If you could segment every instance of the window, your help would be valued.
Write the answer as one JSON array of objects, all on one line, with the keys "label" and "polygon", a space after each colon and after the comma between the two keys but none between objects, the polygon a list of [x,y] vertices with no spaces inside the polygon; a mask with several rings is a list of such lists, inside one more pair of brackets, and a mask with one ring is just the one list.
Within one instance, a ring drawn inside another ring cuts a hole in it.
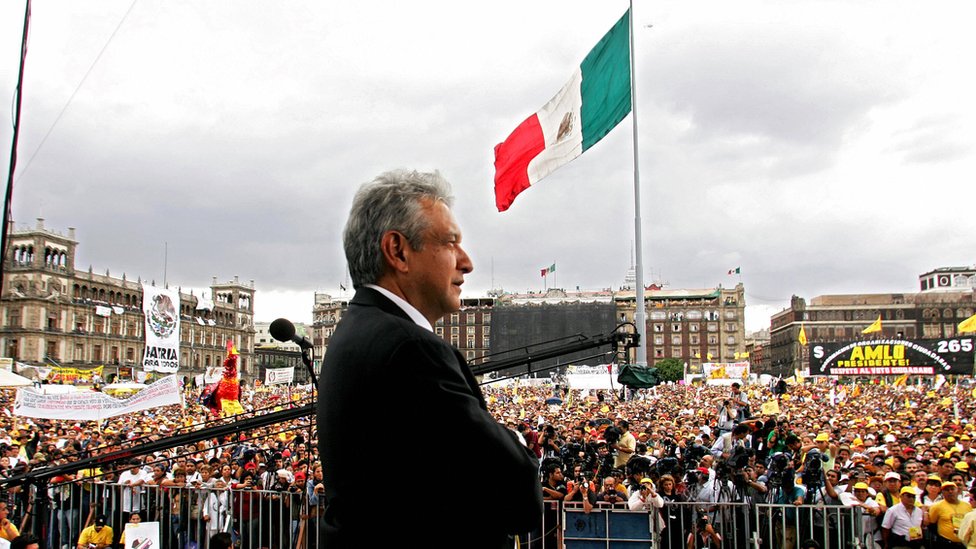
[{"label": "window", "polygon": [[451,335],[451,343],[453,346],[458,347],[459,343],[459,339],[457,335]]},{"label": "window", "polygon": [[681,335],[672,335],[671,338],[671,344],[674,345],[681,345],[682,341],[682,339]]},{"label": "window", "polygon": [[728,332],[736,332],[737,330],[737,324],[733,322],[729,323],[725,323],[725,331]]},{"label": "window", "polygon": [[694,310],[692,311],[688,311],[686,314],[686,318],[689,320],[699,320],[703,317],[701,311]]},{"label": "window", "polygon": [[452,338],[455,336],[459,335],[459,327],[457,326],[452,326],[451,328],[451,332]]},{"label": "window", "polygon": [[466,359],[470,361],[476,358],[475,353],[475,351],[467,351],[466,355]]},{"label": "window", "polygon": [[671,326],[671,331],[674,332],[680,332],[681,330],[681,324],[676,323],[672,323]]},{"label": "window", "polygon": [[665,320],[667,317],[665,312],[660,310],[654,310],[649,315],[651,320]]},{"label": "window", "polygon": [[700,336],[696,334],[692,334],[694,335],[690,335],[690,344],[695,345],[699,345],[700,343]]},{"label": "window", "polygon": [[93,362],[102,362],[103,360],[102,349],[102,345],[93,345],[93,354],[92,358]]},{"label": "window", "polygon": [[457,313],[452,313],[451,316],[451,320],[450,320],[452,324],[458,324],[459,322],[459,314]]},{"label": "window", "polygon": [[439,326],[435,328],[435,331],[436,335],[441,336],[443,336],[443,327]]},{"label": "window", "polygon": [[664,356],[664,349],[662,348],[655,348],[654,351],[654,357],[657,358],[663,358]]},{"label": "window", "polygon": [[707,324],[707,331],[712,332],[714,332],[718,330],[718,324],[713,322],[711,322]]},{"label": "window", "polygon": [[655,323],[653,326],[653,330],[654,332],[663,333],[664,329],[664,325],[660,323]]},{"label": "window", "polygon": [[718,337],[717,335],[709,334],[707,338],[707,343],[710,345],[714,345],[718,343]]},{"label": "window", "polygon": [[468,336],[473,336],[475,333],[475,326],[470,325],[466,327],[466,332]]},{"label": "window", "polygon": [[130,362],[134,360],[134,348],[130,347],[126,349],[126,360]]},{"label": "window", "polygon": [[486,349],[490,348],[490,338],[488,337],[483,337],[483,343],[482,347]]},{"label": "window", "polygon": [[57,341],[47,341],[47,348],[46,357],[54,359],[58,359],[57,346]]},{"label": "window", "polygon": [[491,321],[491,314],[487,312],[483,313],[482,314],[482,323],[488,325]]},{"label": "window", "polygon": [[673,346],[671,349],[671,357],[676,358],[680,357],[682,356],[682,352],[681,347]]},{"label": "window", "polygon": [[473,337],[468,337],[467,340],[467,348],[475,348],[475,338]]},{"label": "window", "polygon": [[474,324],[475,322],[475,314],[473,313],[468,313],[466,316],[466,320],[467,324]]},{"label": "window", "polygon": [[955,334],[955,323],[947,323],[943,325],[943,337],[953,337]]},{"label": "window", "polygon": [[47,321],[47,328],[50,330],[55,330],[59,329],[59,320],[57,314],[50,314]]},{"label": "window", "polygon": [[700,324],[696,323],[692,323],[688,325],[688,328],[690,332],[698,332],[700,328]]},{"label": "window", "polygon": [[654,335],[653,337],[654,345],[663,345],[664,343],[664,336],[662,335]]},{"label": "window", "polygon": [[72,358],[75,361],[84,361],[84,348],[83,344],[75,344],[74,349],[74,354]]},{"label": "window", "polygon": [[19,306],[8,308],[7,314],[8,318],[8,326],[18,328],[22,327],[21,320],[21,307]]},{"label": "window", "polygon": [[490,335],[490,326],[486,325],[485,324],[482,328],[483,335],[487,336]]},{"label": "window", "polygon": [[726,310],[725,313],[725,319],[730,320],[735,320],[737,316],[737,312],[733,310]]},{"label": "window", "polygon": [[728,336],[726,340],[726,343],[729,345],[734,345],[736,341],[734,336]]}]

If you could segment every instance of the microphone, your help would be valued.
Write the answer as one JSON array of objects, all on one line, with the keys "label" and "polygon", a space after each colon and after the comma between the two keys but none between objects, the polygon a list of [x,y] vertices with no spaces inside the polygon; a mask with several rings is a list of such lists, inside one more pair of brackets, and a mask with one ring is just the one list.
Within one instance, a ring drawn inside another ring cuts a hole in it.
[{"label": "microphone", "polygon": [[296,330],[294,324],[290,321],[284,318],[279,318],[272,322],[269,328],[270,335],[277,341],[286,342],[292,342],[298,345],[303,349],[310,349],[314,346],[308,340],[303,337],[296,335]]}]

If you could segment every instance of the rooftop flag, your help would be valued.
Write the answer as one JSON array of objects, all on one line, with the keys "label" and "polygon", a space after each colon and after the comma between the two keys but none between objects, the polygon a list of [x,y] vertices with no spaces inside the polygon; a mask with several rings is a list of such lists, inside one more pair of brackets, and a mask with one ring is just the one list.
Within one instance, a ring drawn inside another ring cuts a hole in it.
[{"label": "rooftop flag", "polygon": [[501,143],[495,146],[495,186],[496,206],[500,212],[507,210],[518,194],[581,154],[598,142],[618,124],[631,110],[631,77],[629,52],[630,32],[630,11],[628,10],[588,54],[565,86],[540,110],[526,119]]},{"label": "rooftop flag", "polygon": [[862,334],[867,334],[874,333],[882,331],[882,321],[880,313],[878,317],[870,326],[862,330]]}]

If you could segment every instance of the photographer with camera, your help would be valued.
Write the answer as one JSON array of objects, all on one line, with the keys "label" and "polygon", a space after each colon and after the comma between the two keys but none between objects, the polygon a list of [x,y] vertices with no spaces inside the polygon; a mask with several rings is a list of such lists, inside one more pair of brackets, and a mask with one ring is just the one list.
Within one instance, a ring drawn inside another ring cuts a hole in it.
[{"label": "photographer with camera", "polygon": [[768,434],[767,442],[768,452],[770,456],[776,453],[787,451],[787,438],[791,435],[796,435],[790,428],[789,420],[785,419],[780,419],[777,424],[776,428]]},{"label": "photographer with camera", "polygon": [[712,524],[707,513],[704,509],[697,510],[698,516],[691,532],[688,537],[687,544],[688,549],[696,549],[717,548],[722,546],[722,537],[715,529]]},{"label": "photographer with camera", "polygon": [[663,498],[655,491],[653,481],[649,478],[644,478],[640,479],[639,486],[631,495],[628,500],[628,508],[632,511],[646,511],[652,513],[653,527],[653,531],[657,533],[662,533],[666,526],[660,511],[663,507],[664,503]]},{"label": "photographer with camera", "polygon": [[714,457],[726,460],[732,455],[736,448],[744,446],[747,438],[751,432],[751,428],[747,425],[743,424],[739,424],[734,427],[731,432],[723,434],[716,440],[711,449],[711,452]]},{"label": "photographer with camera", "polygon": [[736,382],[731,385],[731,390],[729,398],[732,409],[735,414],[734,416],[736,423],[744,421],[751,416],[750,403],[748,396],[741,390],[741,384]]},{"label": "photographer with camera", "polygon": [[584,513],[589,513],[597,503],[596,483],[590,481],[582,470],[575,470],[573,478],[566,484],[567,492],[564,498],[564,502],[582,502]]},{"label": "photographer with camera", "polygon": [[555,459],[547,459],[542,468],[544,479],[542,485],[543,499],[548,500],[562,500],[566,497],[568,490],[564,478],[560,463]]},{"label": "photographer with camera", "polygon": [[629,500],[623,492],[620,492],[617,488],[617,481],[615,477],[611,476],[605,476],[603,482],[603,490],[597,494],[597,500],[598,504],[612,504],[623,503]]}]

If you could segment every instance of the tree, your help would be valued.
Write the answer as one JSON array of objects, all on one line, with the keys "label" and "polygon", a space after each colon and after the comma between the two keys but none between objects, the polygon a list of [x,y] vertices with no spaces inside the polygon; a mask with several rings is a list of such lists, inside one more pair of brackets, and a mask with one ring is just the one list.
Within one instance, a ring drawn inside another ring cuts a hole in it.
[{"label": "tree", "polygon": [[670,381],[677,381],[683,379],[684,369],[684,364],[681,360],[674,358],[666,358],[654,364],[654,367],[657,368],[657,374],[660,379],[665,382]]}]

